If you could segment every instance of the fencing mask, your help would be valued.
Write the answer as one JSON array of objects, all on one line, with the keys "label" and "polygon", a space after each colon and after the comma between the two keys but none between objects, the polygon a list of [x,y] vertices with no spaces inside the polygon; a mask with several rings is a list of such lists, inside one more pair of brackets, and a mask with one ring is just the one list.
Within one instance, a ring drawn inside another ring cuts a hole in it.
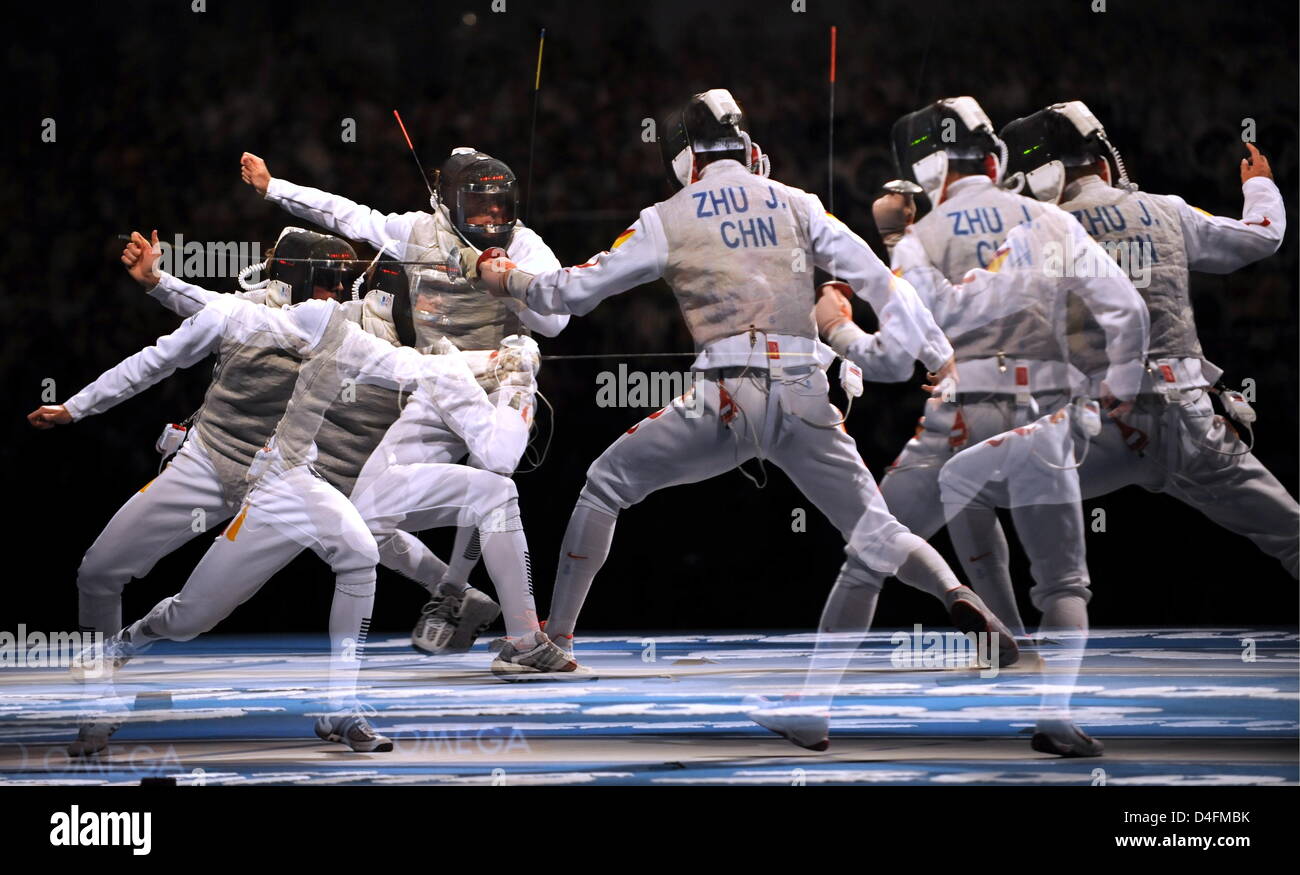
[{"label": "fencing mask", "polygon": [[890,130],[893,152],[899,177],[920,184],[932,206],[939,203],[950,170],[970,174],[986,173],[996,183],[1000,183],[1006,160],[1006,150],[987,116],[974,98],[964,96],[941,100],[900,118]]},{"label": "fencing mask", "polygon": [[504,162],[469,147],[457,147],[437,172],[435,209],[440,211],[465,241],[480,251],[493,247],[508,248],[515,230],[518,211],[518,187],[516,177]]},{"label": "fencing mask", "polygon": [[1001,131],[1009,156],[1007,171],[1009,180],[1013,180],[1038,200],[1057,203],[1065,189],[1067,168],[1092,165],[1100,157],[1107,161],[1111,183],[1121,188],[1132,188],[1122,157],[1107,138],[1104,128],[1082,101],[1071,101],[1052,105],[1029,116],[1012,121]]},{"label": "fencing mask", "polygon": [[699,179],[699,165],[694,156],[698,153],[728,153],[757,176],[768,177],[770,169],[768,158],[749,136],[745,115],[737,102],[727,89],[713,89],[692,96],[686,105],[667,118],[664,133],[660,138],[661,153],[670,183],[677,190]]}]

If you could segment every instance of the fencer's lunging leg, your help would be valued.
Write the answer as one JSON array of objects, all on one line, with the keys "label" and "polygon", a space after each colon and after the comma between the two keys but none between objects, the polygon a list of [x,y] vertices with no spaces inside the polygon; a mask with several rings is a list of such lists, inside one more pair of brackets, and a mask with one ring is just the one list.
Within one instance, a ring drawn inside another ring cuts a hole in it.
[{"label": "fencer's lunging leg", "polygon": [[603,565],[610,552],[617,516],[593,506],[584,489],[572,514],[562,542],[555,586],[547,622],[547,631],[551,637],[572,635],[578,618],[595,576]]},{"label": "fencer's lunging leg", "polygon": [[538,630],[539,626],[534,598],[530,554],[519,510],[516,486],[508,478],[490,475],[496,478],[491,497],[484,502],[493,506],[478,515],[477,534],[486,568],[497,590],[502,605],[507,637],[520,638]]},{"label": "fencer's lunging leg", "polygon": [[205,451],[192,438],[157,478],[145,485],[120,508],[87,551],[78,570],[78,623],[83,631],[96,631],[110,637],[122,628],[121,594],[130,579],[146,577],[157,561],[196,536],[221,525],[232,513],[225,501],[219,477]]},{"label": "fencer's lunging leg", "polygon": [[469,577],[480,558],[482,551],[481,537],[478,529],[470,527],[461,527],[457,529],[450,562],[442,579],[443,586],[457,592],[462,592],[467,588]]},{"label": "fencer's lunging leg", "polygon": [[948,527],[949,535],[972,587],[985,603],[1007,626],[1014,636],[1023,637],[1027,634],[1019,611],[1009,572],[1009,546],[995,508],[972,503],[960,509],[950,508]]},{"label": "fencer's lunging leg", "polygon": [[448,572],[448,566],[414,535],[397,529],[392,535],[379,543],[380,564],[419,584],[432,595]]},{"label": "fencer's lunging leg", "polygon": [[337,574],[329,624],[331,658],[329,674],[329,708],[336,711],[351,711],[357,707],[356,685],[371,620],[376,588],[376,576],[373,567],[369,571],[359,570]]}]

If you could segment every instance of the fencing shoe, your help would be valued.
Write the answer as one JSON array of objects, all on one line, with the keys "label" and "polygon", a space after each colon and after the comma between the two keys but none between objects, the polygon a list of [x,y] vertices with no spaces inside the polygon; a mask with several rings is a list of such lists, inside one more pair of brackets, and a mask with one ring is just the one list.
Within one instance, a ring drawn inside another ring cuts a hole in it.
[{"label": "fencing shoe", "polygon": [[107,681],[135,655],[136,650],[129,642],[128,631],[124,629],[118,633],[83,649],[74,656],[69,667],[69,673],[75,681],[83,683],[95,681]]},{"label": "fencing shoe", "polygon": [[500,677],[514,677],[525,674],[572,673],[580,669],[570,654],[555,645],[546,634],[540,630],[522,638],[507,639],[491,665],[491,672]]},{"label": "fencing shoe", "polygon": [[[557,635],[552,637],[552,642],[570,658],[574,659],[574,637],[571,633],[567,635]],[[506,635],[490,640],[488,647],[489,652],[497,653],[510,641]],[[546,628],[547,621],[543,620],[538,624],[543,632]]]},{"label": "fencing shoe", "polygon": [[1043,720],[1038,722],[1031,740],[1031,748],[1038,752],[1073,758],[1102,756],[1104,752],[1104,745],[1084,732],[1072,722],[1067,720]]},{"label": "fencing shoe", "polygon": [[993,614],[975,592],[967,586],[959,586],[945,594],[945,600],[955,627],[963,633],[985,634],[998,645],[999,667],[1008,667],[1015,664],[1019,658],[1019,650],[1014,637],[1007,627]]},{"label": "fencing shoe", "polygon": [[807,706],[800,706],[798,696],[775,702],[759,696],[748,696],[741,702],[748,710],[747,717],[757,724],[781,736],[795,745],[805,749],[820,752],[829,749],[829,720],[824,710]]},{"label": "fencing shoe", "polygon": [[67,751],[68,757],[87,757],[95,755],[105,750],[111,737],[120,727],[122,723],[114,721],[92,720],[79,725],[78,737],[68,745]]},{"label": "fencing shoe", "polygon": [[323,740],[345,744],[355,751],[362,752],[388,752],[393,750],[394,745],[390,739],[375,732],[364,715],[358,711],[350,713],[327,715],[318,718],[314,725],[315,734]]},{"label": "fencing shoe", "polygon": [[471,649],[478,636],[485,632],[500,614],[500,606],[484,592],[470,587],[458,592],[441,584],[424,607],[412,634],[412,645],[419,650],[429,654],[462,653]]}]

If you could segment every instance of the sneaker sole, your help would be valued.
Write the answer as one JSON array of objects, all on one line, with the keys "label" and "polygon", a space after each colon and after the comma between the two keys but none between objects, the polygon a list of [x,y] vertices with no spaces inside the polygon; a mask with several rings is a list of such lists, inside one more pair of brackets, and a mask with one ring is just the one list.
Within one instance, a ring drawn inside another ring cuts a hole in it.
[{"label": "sneaker sole", "polygon": [[599,679],[590,668],[575,663],[575,668],[567,671],[543,671],[535,668],[496,660],[490,667],[492,674],[502,680],[510,682],[569,681],[590,681]]},{"label": "sneaker sole", "polygon": [[501,608],[494,603],[484,603],[479,610],[468,612],[460,618],[447,646],[447,651],[459,653],[469,651],[480,636],[487,631],[501,614]]},{"label": "sneaker sole", "polygon": [[[500,607],[494,604],[490,609],[476,612],[477,617],[471,617],[468,625],[461,625],[467,619],[462,617],[443,644],[431,643],[426,639],[422,639],[413,633],[411,639],[413,649],[424,654],[435,655],[464,653],[470,651],[479,637],[486,632],[501,613]],[[494,640],[490,646],[495,645],[494,652],[504,645],[505,638]]]}]

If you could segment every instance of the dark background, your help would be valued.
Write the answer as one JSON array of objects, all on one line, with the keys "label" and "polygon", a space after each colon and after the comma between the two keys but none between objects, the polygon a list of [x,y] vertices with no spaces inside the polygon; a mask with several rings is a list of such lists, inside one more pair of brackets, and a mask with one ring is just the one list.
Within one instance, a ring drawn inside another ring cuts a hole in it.
[{"label": "dark background", "polygon": [[[427,195],[389,112],[400,108],[427,168],[434,168],[453,146],[470,144],[504,159],[526,179],[538,29],[547,27],[530,219],[566,265],[604,249],[645,207],[668,194],[656,145],[641,141],[641,122],[710,87],[729,87],[745,107],[777,178],[827,197],[827,26],[840,28],[835,133],[834,211],[879,248],[868,206],[881,182],[893,177],[886,132],[896,117],[939,97],[973,94],[998,126],[1057,100],[1084,99],[1102,121],[1144,190],[1179,194],[1213,214],[1240,215],[1241,119],[1252,117],[1288,206],[1288,234],[1279,255],[1227,277],[1195,276],[1193,291],[1204,348],[1234,384],[1251,377],[1257,383],[1257,455],[1294,493],[1297,480],[1296,313],[1297,58],[1295,4],[1109,0],[1106,13],[1091,12],[1089,1],[808,3],[802,14],[779,1],[612,4],[511,0],[500,14],[485,0],[450,3],[210,3],[202,14],[185,2],[25,5],[7,11],[6,66],[13,108],[0,195],[5,224],[0,300],[7,328],[0,352],[3,398],[4,547],[12,565],[0,605],[0,628],[75,629],[75,573],[81,555],[117,507],[155,473],[157,431],[196,408],[211,372],[201,363],[102,415],[54,432],[34,432],[22,418],[38,404],[42,378],[54,378],[60,401],[177,323],[123,274],[116,233],[157,227],[165,239],[271,242],[291,219],[239,182],[238,158],[244,149],[263,156],[274,175],[332,190],[385,211],[427,208]],[[597,581],[581,626],[631,630],[813,626],[842,557],[840,538],[778,471],[760,493],[738,473],[654,495],[622,516],[611,559]],[[1297,586],[1276,563],[1172,500],[1131,488],[1093,503],[1108,509],[1108,532],[1088,535],[1095,624],[1294,623]],[[518,479],[544,614],[561,536],[587,464],[646,411],[595,407],[596,374],[618,361],[554,361],[539,380],[555,409],[555,439],[544,467]],[[688,351],[691,343],[669,290],[657,283],[608,302],[542,347],[545,353]],[[332,576],[309,554],[298,560],[222,626],[225,631],[322,631]],[[911,433],[924,396],[910,384],[869,387],[848,422],[867,464],[881,473]],[[130,620],[181,585],[208,542],[202,535],[127,588],[125,614]],[[423,600],[423,591],[382,570],[375,628],[406,630]],[[876,617],[880,626],[944,622],[938,603],[893,582]],[[810,509],[808,532],[790,531],[795,507]],[[656,370],[680,365],[629,357],[629,367]],[[56,119],[57,143],[41,142],[41,120]],[[344,118],[356,119],[357,142],[340,142]],[[450,533],[425,535],[445,557]],[[1016,560],[1021,593],[1029,580]]]}]

